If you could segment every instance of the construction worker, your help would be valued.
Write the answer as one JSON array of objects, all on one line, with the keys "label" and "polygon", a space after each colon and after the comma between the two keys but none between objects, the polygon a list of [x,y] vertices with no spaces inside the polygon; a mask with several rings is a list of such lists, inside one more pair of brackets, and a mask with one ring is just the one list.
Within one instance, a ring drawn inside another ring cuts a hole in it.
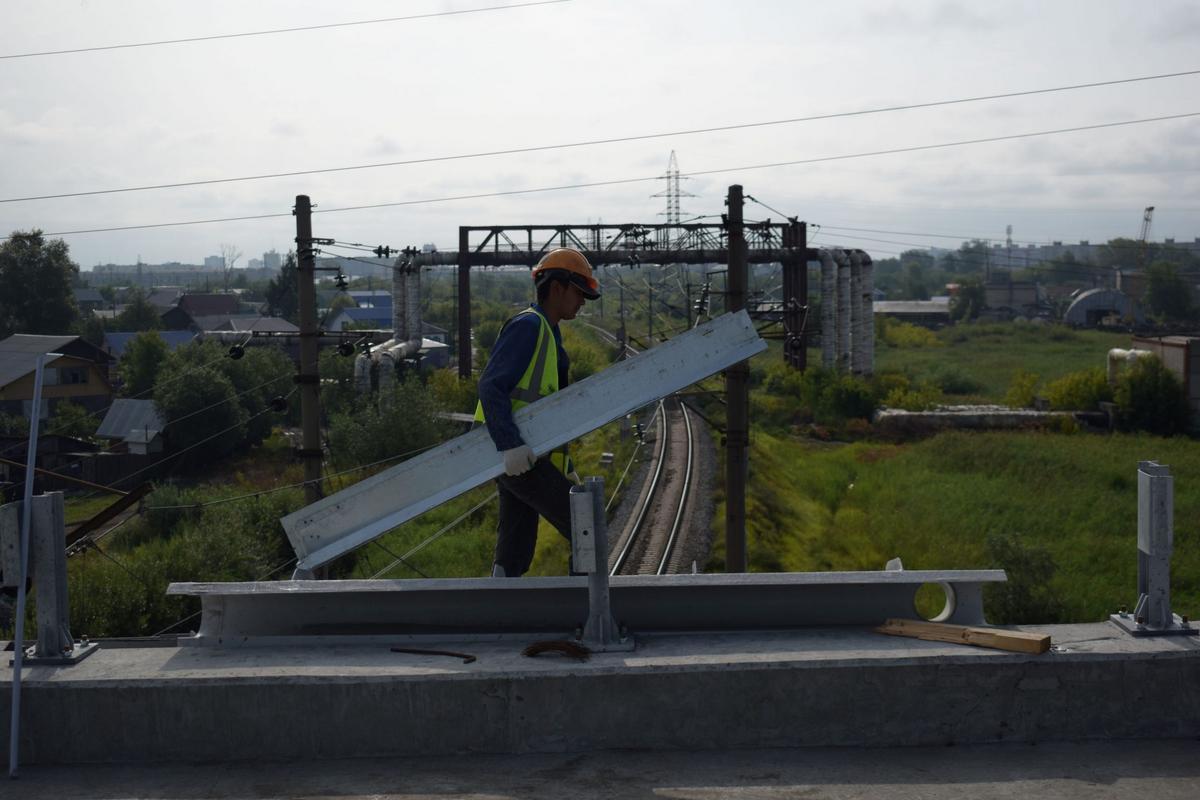
[{"label": "construction worker", "polygon": [[[508,320],[500,331],[478,385],[479,402],[475,414],[476,422],[484,422],[504,462],[504,474],[498,478],[499,519],[492,577],[519,577],[528,570],[534,554],[540,514],[570,541],[569,489],[578,480],[564,448],[537,459],[513,420],[513,412],[568,385],[569,360],[562,344],[559,321],[574,319],[587,300],[599,299],[599,285],[584,254],[563,248],[548,252],[532,270],[537,302]],[[527,428],[536,425],[536,419],[527,423]]]}]

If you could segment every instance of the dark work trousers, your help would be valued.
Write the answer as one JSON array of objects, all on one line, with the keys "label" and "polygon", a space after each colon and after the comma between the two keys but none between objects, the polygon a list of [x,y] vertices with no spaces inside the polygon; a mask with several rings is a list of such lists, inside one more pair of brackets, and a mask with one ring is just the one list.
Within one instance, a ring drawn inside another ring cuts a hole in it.
[{"label": "dark work trousers", "polygon": [[573,483],[545,457],[537,459],[534,468],[519,476],[502,475],[497,479],[499,500],[499,518],[494,561],[503,568],[507,577],[519,577],[528,570],[533,559],[537,536],[539,515],[546,518],[570,543],[571,526],[569,493]]}]

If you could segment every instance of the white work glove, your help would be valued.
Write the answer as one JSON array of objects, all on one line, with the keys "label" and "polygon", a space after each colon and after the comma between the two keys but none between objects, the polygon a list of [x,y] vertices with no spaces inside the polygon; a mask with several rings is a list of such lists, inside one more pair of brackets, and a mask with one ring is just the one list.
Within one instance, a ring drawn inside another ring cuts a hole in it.
[{"label": "white work glove", "polygon": [[500,452],[503,457],[505,474],[511,477],[519,476],[529,471],[535,464],[536,458],[531,448],[524,444],[517,447]]}]

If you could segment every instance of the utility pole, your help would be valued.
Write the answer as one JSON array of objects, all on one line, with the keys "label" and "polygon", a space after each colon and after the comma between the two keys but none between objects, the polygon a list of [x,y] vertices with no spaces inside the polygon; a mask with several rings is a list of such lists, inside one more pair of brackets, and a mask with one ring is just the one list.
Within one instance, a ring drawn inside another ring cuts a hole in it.
[{"label": "utility pole", "polygon": [[472,376],[473,354],[471,335],[469,229],[460,226],[459,237],[457,287],[458,353],[458,377],[468,379]]},{"label": "utility pole", "polygon": [[618,276],[619,300],[619,341],[621,349],[619,358],[623,360],[625,356],[627,339],[626,336],[624,299],[624,288],[623,283]]},{"label": "utility pole", "polygon": [[300,389],[302,425],[302,446],[298,453],[304,463],[305,493],[306,502],[310,505],[323,497],[321,485],[323,452],[321,446],[319,420],[318,332],[316,314],[315,273],[315,256],[311,222],[312,206],[308,195],[297,195],[295,203],[297,260],[298,268],[298,295],[300,326],[300,363],[296,381]]},{"label": "utility pole", "polygon": [[793,369],[804,371],[807,365],[807,338],[805,330],[808,310],[807,253],[807,224],[792,218],[785,230],[784,243],[786,252],[783,263],[783,315],[785,335],[783,352],[785,362]]},{"label": "utility pole", "polygon": [[685,303],[687,319],[687,329],[691,330],[693,326],[692,319],[692,303],[691,298],[690,274],[685,265]]},{"label": "utility pole", "polygon": [[[748,468],[749,378],[749,361],[742,361],[725,370],[727,412],[726,435],[726,572],[747,572],[747,556],[745,498]],[[726,306],[728,311],[735,312],[745,308],[748,286],[747,253],[743,225],[743,190],[741,185],[731,185],[728,190],[727,205],[728,260]]]},{"label": "utility pole", "polygon": [[653,319],[654,315],[653,302],[653,284],[647,279],[648,297],[648,322],[647,347],[653,347]]}]

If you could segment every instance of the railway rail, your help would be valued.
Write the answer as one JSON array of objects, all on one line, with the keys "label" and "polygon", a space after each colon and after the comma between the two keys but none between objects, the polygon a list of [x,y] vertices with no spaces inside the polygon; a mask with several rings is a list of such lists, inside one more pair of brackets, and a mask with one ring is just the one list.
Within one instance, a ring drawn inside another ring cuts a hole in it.
[{"label": "railway rail", "polygon": [[[622,530],[613,538],[609,561],[610,574],[664,574],[681,571],[689,530],[687,523],[694,498],[692,487],[697,478],[697,438],[693,423],[693,416],[679,399],[674,397],[661,400],[656,404],[653,421],[646,429],[655,431],[655,451],[647,478]],[[617,337],[597,326],[590,326],[613,342]],[[636,355],[638,350],[627,344],[629,352]]]}]

